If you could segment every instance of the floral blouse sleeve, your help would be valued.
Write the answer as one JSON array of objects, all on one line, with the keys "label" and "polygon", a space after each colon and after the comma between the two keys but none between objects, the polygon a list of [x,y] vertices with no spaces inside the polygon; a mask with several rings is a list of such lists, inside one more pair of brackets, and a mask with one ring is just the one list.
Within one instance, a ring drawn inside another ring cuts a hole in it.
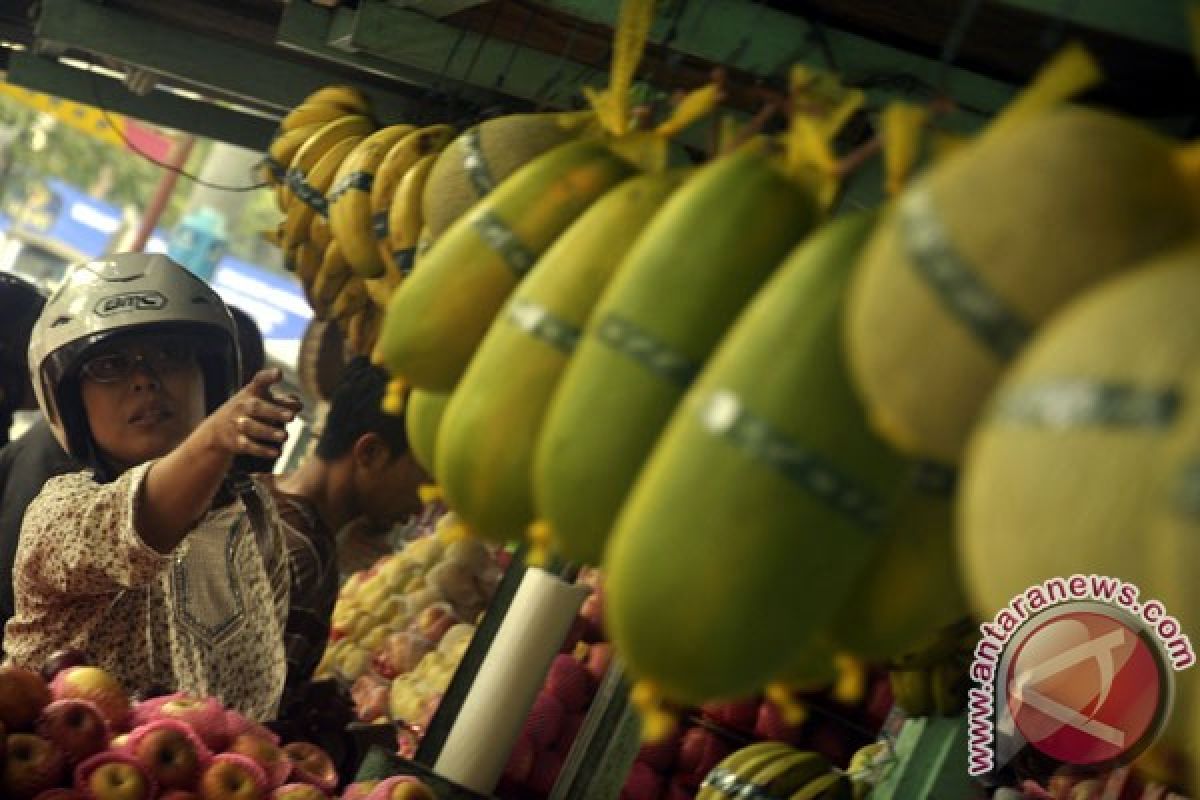
[{"label": "floral blouse sleeve", "polygon": [[24,518],[17,557],[16,571],[24,581],[45,591],[79,595],[103,594],[143,586],[157,579],[172,559],[170,555],[158,553],[141,539],[134,526],[134,511],[143,480],[152,462],[148,462],[126,472],[110,484],[97,484],[89,472],[79,472],[51,479],[31,504]]}]

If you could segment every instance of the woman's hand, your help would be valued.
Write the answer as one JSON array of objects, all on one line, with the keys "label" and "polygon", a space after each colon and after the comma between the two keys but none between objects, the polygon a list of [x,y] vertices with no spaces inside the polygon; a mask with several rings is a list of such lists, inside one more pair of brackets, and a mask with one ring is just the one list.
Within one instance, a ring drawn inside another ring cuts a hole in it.
[{"label": "woman's hand", "polygon": [[277,368],[258,371],[250,382],[214,412],[202,423],[211,446],[220,452],[231,456],[244,455],[272,460],[278,457],[287,438],[286,425],[293,420],[302,407],[301,401],[293,395],[276,395],[270,388],[282,379],[281,371]]}]

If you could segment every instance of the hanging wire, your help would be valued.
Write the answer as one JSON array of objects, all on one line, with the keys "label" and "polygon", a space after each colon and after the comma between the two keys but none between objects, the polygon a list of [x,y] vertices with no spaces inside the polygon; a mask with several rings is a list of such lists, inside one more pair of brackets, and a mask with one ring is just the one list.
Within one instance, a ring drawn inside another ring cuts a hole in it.
[{"label": "hanging wire", "polygon": [[1075,16],[1080,0],[1060,0],[1057,13],[1042,35],[1039,43],[1044,52],[1053,52],[1061,47],[1066,37],[1068,28]]},{"label": "hanging wire", "polygon": [[752,36],[759,26],[768,7],[766,1],[754,3],[756,10],[749,26],[734,49],[724,61],[729,67],[740,68],[739,62],[751,43]]},{"label": "hanging wire", "polygon": [[494,0],[493,12],[487,26],[481,36],[462,79],[464,83],[468,84],[485,45],[491,40],[495,27],[507,0]]},{"label": "hanging wire", "polygon": [[106,123],[109,127],[132,153],[160,168],[176,174],[189,180],[198,185],[214,190],[232,192],[247,192],[265,188],[269,184],[262,182],[240,186],[231,186],[207,181],[184,169],[165,162],[140,149],[127,137],[122,128],[111,115],[101,96],[101,88],[94,64],[89,61],[87,71],[95,107],[99,109]]},{"label": "hanging wire", "polygon": [[493,85],[497,89],[502,89],[517,58],[526,43],[535,14],[534,9],[526,7],[527,14],[521,30],[517,38],[513,43],[508,59],[503,68],[496,78]]},{"label": "hanging wire", "polygon": [[578,18],[574,18],[574,24],[568,34],[564,48],[559,55],[555,70],[543,83],[533,97],[539,111],[544,110],[552,89],[561,81],[565,73],[568,58],[572,51],[582,24]]},{"label": "hanging wire", "polygon": [[983,0],[965,0],[943,44],[939,59],[939,66],[936,81],[937,88],[941,93],[949,95],[949,80],[952,68],[970,26]]}]

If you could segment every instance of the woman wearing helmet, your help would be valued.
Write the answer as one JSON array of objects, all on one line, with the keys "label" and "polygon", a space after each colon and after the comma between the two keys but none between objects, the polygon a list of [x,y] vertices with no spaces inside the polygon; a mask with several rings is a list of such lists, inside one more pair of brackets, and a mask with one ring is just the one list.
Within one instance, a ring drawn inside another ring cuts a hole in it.
[{"label": "woman wearing helmet", "polygon": [[281,379],[277,370],[261,371],[238,392],[239,361],[234,324],[219,296],[187,270],[162,255],[124,254],[75,266],[46,305],[31,336],[29,364],[39,404],[61,445],[89,469],[49,480],[25,514],[14,572],[15,614],[6,627],[5,650],[15,662],[37,669],[56,649],[76,649],[118,678],[131,694],[156,686],[218,697],[227,705],[259,720],[274,716],[286,673],[282,632],[287,607],[288,575],[278,514],[255,479],[246,497],[235,497],[223,487],[236,458],[275,459],[300,401],[272,395],[270,387]]}]

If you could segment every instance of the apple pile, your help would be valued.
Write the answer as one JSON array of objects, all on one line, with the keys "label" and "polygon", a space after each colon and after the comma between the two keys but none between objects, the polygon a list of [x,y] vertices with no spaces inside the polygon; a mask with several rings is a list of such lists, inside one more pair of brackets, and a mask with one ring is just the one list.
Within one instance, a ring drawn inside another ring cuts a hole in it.
[{"label": "apple pile", "polygon": [[[338,786],[338,776],[330,757],[318,746],[305,742],[282,743],[274,732],[211,699],[175,692],[134,703],[113,676],[75,656],[58,655],[40,673],[10,664],[0,666],[0,796],[13,800],[331,800]],[[368,800],[432,800],[434,794],[413,778],[382,787],[360,787],[347,796]]]},{"label": "apple pile", "polygon": [[366,723],[396,721],[419,733],[425,729],[475,633],[475,622],[490,602],[507,564],[507,555],[480,541],[454,533],[455,515],[446,513],[428,536],[409,542],[401,551],[383,557],[367,570],[353,574],[342,587],[332,615],[330,640],[314,678],[334,678],[349,685],[359,720]]}]

